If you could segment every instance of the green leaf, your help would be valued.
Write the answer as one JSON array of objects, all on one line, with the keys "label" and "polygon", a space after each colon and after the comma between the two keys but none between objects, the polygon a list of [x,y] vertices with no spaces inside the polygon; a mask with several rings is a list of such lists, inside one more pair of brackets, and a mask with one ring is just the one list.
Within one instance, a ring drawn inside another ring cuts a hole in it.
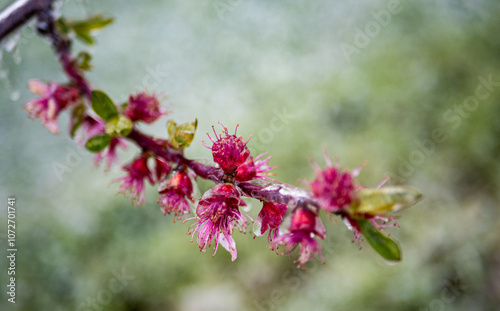
[{"label": "green leaf", "polygon": [[90,70],[92,67],[91,63],[90,65],[91,56],[89,53],[85,52],[81,52],[77,55],[76,59],[76,63],[79,68],[86,71]]},{"label": "green leaf", "polygon": [[79,32],[75,31],[76,37],[77,38],[83,42],[89,44],[89,45],[93,45],[95,41],[94,40],[94,39],[90,34],[84,33]]},{"label": "green leaf", "polygon": [[118,116],[116,116],[107,121],[105,129],[107,134],[111,136],[117,136],[115,135],[125,136],[129,134],[132,130],[133,126],[133,122],[127,117],[122,115]]},{"label": "green leaf", "polygon": [[376,227],[371,221],[364,219],[357,219],[360,228],[362,233],[373,248],[376,251],[384,258],[391,261],[401,261],[401,251],[397,242]]},{"label": "green leaf", "polygon": [[358,201],[359,202],[351,207],[354,212],[359,213],[376,215],[374,214],[382,214],[390,212],[396,212],[400,210],[411,206],[418,202],[422,198],[422,194],[417,189],[407,186],[388,186],[376,189],[363,188],[357,191]]},{"label": "green leaf", "polygon": [[70,135],[72,139],[73,138],[77,129],[79,128],[82,122],[85,115],[86,108],[84,104],[79,104],[79,105],[74,108],[73,108],[71,117],[74,121],[73,125],[70,131]]},{"label": "green leaf", "polygon": [[177,125],[177,124],[174,120],[170,119],[167,123],[167,127],[168,135],[171,136],[172,136],[173,133]]},{"label": "green leaf", "polygon": [[93,44],[94,40],[92,36],[92,33],[103,28],[113,22],[114,18],[105,17],[101,15],[94,15],[89,18],[85,20],[73,22],[71,21],[67,21],[67,27],[71,27],[77,37],[77,38],[88,44]]},{"label": "green leaf", "polygon": [[118,116],[118,112],[116,107],[112,100],[111,100],[107,94],[100,90],[93,90],[91,93],[92,108],[96,114],[104,120],[107,121],[113,117]]},{"label": "green leaf", "polygon": [[106,17],[100,14],[91,15],[88,19],[84,20],[71,22],[71,26],[75,31],[77,30],[81,32],[88,33],[92,31],[99,30],[105,27],[110,24],[114,21],[114,18],[110,17]]},{"label": "green leaf", "polygon": [[56,25],[61,32],[65,34],[68,34],[70,30],[70,26],[68,24],[66,19],[62,17],[61,17],[56,21]]},{"label": "green leaf", "polygon": [[178,149],[183,149],[191,144],[194,138],[195,133],[197,126],[197,119],[193,122],[188,122],[177,126],[175,122],[171,120],[167,123],[167,128],[170,135],[170,139],[169,141],[173,148]]},{"label": "green leaf", "polygon": [[111,140],[111,136],[110,136],[106,134],[100,134],[102,135],[97,135],[92,137],[86,142],[85,147],[90,151],[96,153],[102,150],[108,146]]}]

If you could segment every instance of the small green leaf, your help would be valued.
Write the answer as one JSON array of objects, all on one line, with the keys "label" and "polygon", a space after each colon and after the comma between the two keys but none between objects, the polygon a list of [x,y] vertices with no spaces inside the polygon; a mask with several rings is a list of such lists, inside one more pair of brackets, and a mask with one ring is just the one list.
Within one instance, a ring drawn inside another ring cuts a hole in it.
[{"label": "small green leaf", "polygon": [[77,30],[81,32],[88,33],[92,31],[99,30],[105,27],[110,24],[114,21],[114,18],[108,17],[106,17],[100,14],[91,15],[88,19],[84,20],[71,22],[71,26],[75,31]]},{"label": "small green leaf", "polygon": [[91,94],[92,110],[93,108],[94,112],[104,120],[107,121],[113,117],[117,116],[118,112],[116,107],[112,100],[111,100],[107,94],[100,90],[93,90]]},{"label": "small green leaf", "polygon": [[95,39],[91,36],[96,31],[101,29],[113,22],[114,18],[105,17],[101,15],[94,15],[89,18],[85,20],[72,22],[73,21],[67,21],[67,26],[71,28],[74,32],[77,38],[88,44],[93,44]]},{"label": "small green leaf", "polygon": [[167,127],[168,135],[171,136],[175,129],[177,125],[177,123],[172,119],[170,119],[167,123]]},{"label": "small green leaf", "polygon": [[133,127],[133,123],[128,117],[121,115],[119,119],[119,121],[117,125],[117,130],[120,136],[127,136],[131,132]]},{"label": "small green leaf", "polygon": [[401,261],[401,252],[398,243],[386,234],[377,228],[375,226],[371,221],[364,219],[357,219],[360,228],[362,233],[373,248],[375,250],[384,258],[391,261]]},{"label": "small green leaf", "polygon": [[56,21],[56,25],[61,32],[65,34],[68,34],[70,30],[70,27],[67,22],[65,18],[61,17]]},{"label": "small green leaf", "polygon": [[170,139],[169,141],[173,148],[178,149],[182,149],[190,145],[194,138],[195,133],[197,126],[197,119],[193,122],[188,122],[177,126],[175,122],[169,121],[167,125],[168,131],[170,135]]},{"label": "small green leaf", "polygon": [[94,40],[94,39],[90,34],[79,32],[75,30],[75,32],[76,38],[77,38],[83,42],[89,44],[89,45],[93,45],[95,41]]},{"label": "small green leaf", "polygon": [[81,52],[77,55],[76,59],[76,63],[79,68],[86,71],[90,70],[92,67],[91,63],[90,65],[91,56],[89,53],[85,52]]},{"label": "small green leaf", "polygon": [[389,186],[376,189],[361,188],[357,193],[359,202],[351,207],[354,212],[366,214],[383,214],[389,212],[396,212],[400,210],[411,206],[418,202],[422,198],[422,194],[417,189],[407,186]]},{"label": "small green leaf", "polygon": [[133,126],[133,122],[127,117],[123,115],[119,115],[121,116],[116,116],[108,120],[106,124],[105,130],[108,135],[112,136],[121,135],[119,136],[124,136],[129,135],[132,130]]},{"label": "small green leaf", "polygon": [[106,134],[100,134],[102,135],[97,135],[92,137],[86,142],[85,147],[90,151],[96,153],[102,150],[108,146],[111,140],[111,136],[110,136]]},{"label": "small green leaf", "polygon": [[84,104],[80,104],[74,108],[73,109],[71,115],[71,117],[74,121],[73,125],[70,131],[70,135],[72,139],[73,138],[76,132],[76,131],[80,126],[82,122],[85,115],[86,108]]}]

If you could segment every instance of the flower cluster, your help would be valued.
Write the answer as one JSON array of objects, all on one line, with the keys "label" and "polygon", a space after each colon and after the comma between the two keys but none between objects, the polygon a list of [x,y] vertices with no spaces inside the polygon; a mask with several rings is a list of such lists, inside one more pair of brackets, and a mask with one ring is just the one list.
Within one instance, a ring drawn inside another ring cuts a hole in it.
[{"label": "flower cluster", "polygon": [[[387,215],[386,211],[395,211],[401,206],[413,204],[419,194],[406,189],[402,193],[368,189],[359,186],[355,179],[360,169],[350,171],[342,170],[325,155],[327,167],[323,169],[313,162],[316,173],[315,179],[307,183],[311,189],[309,202],[278,200],[280,194],[263,198],[241,188],[242,184],[263,185],[280,188],[270,177],[270,170],[276,167],[268,164],[270,157],[263,154],[253,157],[247,145],[250,139],[243,141],[242,137],[237,135],[237,124],[234,134],[230,134],[227,127],[221,124],[224,131],[219,135],[213,126],[214,139],[207,133],[212,145],[203,144],[211,150],[213,159],[217,165],[211,173],[204,172],[204,178],[216,176],[217,184],[204,193],[197,203],[196,216],[185,220],[196,220],[187,232],[193,237],[197,234],[197,244],[202,252],[213,245],[214,256],[220,244],[230,253],[233,261],[237,258],[236,244],[233,235],[235,229],[245,233],[252,218],[239,210],[245,203],[242,197],[256,197],[262,202],[262,206],[253,224],[254,237],[262,236],[268,231],[267,239],[271,250],[279,254],[279,249],[283,249],[282,255],[290,255],[298,248],[298,257],[295,261],[299,267],[304,267],[307,261],[319,255],[323,261],[322,248],[317,239],[325,239],[326,231],[319,215],[320,211],[341,216],[346,224],[354,233],[354,240],[359,244],[362,234],[366,236],[367,220],[377,230],[396,224],[393,216]],[[153,123],[166,113],[155,96],[144,92],[129,96],[129,101],[115,112],[108,106],[96,112],[97,116],[87,112],[87,108],[82,104],[76,88],[55,83],[44,84],[38,81],[31,81],[30,88],[42,97],[29,102],[26,107],[32,117],[37,116],[51,132],[57,132],[57,118],[60,111],[69,107],[73,108],[70,120],[70,134],[81,144],[97,137],[109,140],[102,148],[98,149],[95,159],[96,165],[106,158],[107,170],[117,159],[117,147],[126,148],[126,137],[136,122]],[[174,222],[182,219],[191,212],[190,202],[194,204],[193,183],[200,172],[200,164],[190,167],[188,162],[178,162],[175,157],[183,157],[183,150],[193,139],[197,125],[196,121],[179,125],[173,121],[168,122],[169,139],[151,139],[156,149],[150,150],[143,146],[142,154],[123,167],[126,174],[114,180],[120,183],[117,193],[131,194],[132,202],[140,206],[145,200],[145,188],[147,183],[159,185],[157,202],[164,214],[174,214]],[[101,93],[101,100],[106,102],[106,95]],[[176,154],[174,157],[164,157],[164,154]],[[101,119],[99,112],[108,118]]]},{"label": "flower cluster", "polygon": [[239,207],[246,205],[242,199],[241,190],[235,183],[236,180],[243,181],[259,178],[263,178],[263,174],[271,169],[267,164],[269,158],[255,162],[247,146],[248,140],[244,143],[241,136],[236,136],[237,125],[234,135],[229,134],[227,127],[223,126],[224,133],[219,136],[213,127],[214,134],[216,139],[214,140],[207,134],[213,145],[209,146],[204,143],[212,152],[213,159],[224,173],[223,182],[218,184],[206,192],[199,201],[196,212],[197,217],[193,218],[197,220],[188,232],[193,238],[196,233],[199,249],[204,252],[207,246],[210,247],[213,240],[214,246],[214,255],[220,243],[231,255],[233,261],[237,256],[236,246],[232,234],[236,227],[242,232],[246,232],[247,228],[246,220],[249,216],[239,211]]},{"label": "flower cluster", "polygon": [[[212,146],[204,145],[212,151],[212,157],[226,176],[222,179],[226,182],[217,185],[205,193],[198,203],[196,221],[189,232],[193,236],[198,235],[197,243],[201,251],[205,251],[207,246],[211,246],[213,240],[215,253],[220,243],[232,255],[232,260],[236,259],[237,254],[236,247],[232,234],[236,227],[243,232],[247,230],[246,214],[240,212],[239,207],[245,205],[241,198],[244,193],[239,187],[239,182],[244,182],[268,179],[268,171],[272,169],[268,164],[270,157],[265,158],[262,154],[253,159],[247,146],[248,141],[244,142],[241,136],[229,134],[227,127],[223,126],[223,133],[219,136],[214,129],[215,141],[208,135],[213,144]],[[291,220],[289,226],[285,226],[281,229],[288,208],[287,204],[263,200],[263,205],[254,223],[254,230],[255,236],[263,236],[268,229],[268,241],[271,249],[276,250],[281,246],[285,248],[284,255],[290,255],[293,250],[300,246],[300,255],[296,262],[302,267],[310,259],[321,253],[321,247],[314,237],[325,238],[325,229],[318,214],[310,209],[296,206],[291,213]]]},{"label": "flower cluster", "polygon": [[[375,189],[364,188],[357,184],[354,178],[359,173],[360,167],[350,172],[339,169],[338,163],[335,167],[325,153],[326,168],[321,169],[316,163],[312,163],[316,170],[316,177],[313,181],[308,183],[314,196],[317,200],[321,209],[329,213],[340,215],[348,228],[353,231],[354,239],[360,249],[361,235],[365,236],[373,247],[388,260],[400,260],[400,251],[396,243],[384,232],[384,228],[399,226],[395,218],[391,213],[414,204],[421,198],[421,193],[412,188],[399,186],[387,187],[382,187],[386,180]],[[392,249],[388,253],[387,249]]]},{"label": "flower cluster", "polygon": [[[379,254],[389,260],[401,260],[399,246],[382,229],[396,223],[391,213],[415,204],[422,195],[413,188],[398,186],[370,189],[361,187],[355,179],[359,169],[351,171],[342,170],[325,155],[327,167],[322,170],[315,162],[316,175],[314,180],[308,183],[310,192],[276,182],[269,177],[274,166],[268,164],[270,158],[262,154],[253,158],[247,145],[250,139],[243,141],[242,137],[237,135],[237,127],[232,135],[224,125],[222,134],[217,134],[213,126],[214,139],[207,133],[212,145],[203,144],[211,150],[215,166],[207,165],[184,157],[184,149],[193,141],[198,121],[177,124],[173,119],[167,122],[168,139],[160,139],[143,134],[136,125],[140,122],[150,124],[167,114],[156,95],[145,92],[130,95],[127,102],[117,105],[101,90],[91,89],[83,74],[83,70],[90,70],[90,56],[84,53],[75,58],[70,55],[69,44],[58,44],[70,39],[55,26],[45,32],[57,52],[66,74],[72,82],[66,85],[54,82],[44,83],[37,80],[30,81],[29,88],[39,97],[28,102],[25,107],[31,118],[38,118],[51,133],[59,134],[58,117],[63,110],[70,110],[69,132],[71,137],[90,151],[96,153],[95,160],[96,166],[105,158],[107,169],[116,161],[118,147],[127,148],[126,141],[131,141],[141,148],[140,155],[122,168],[127,174],[114,180],[119,183],[118,192],[131,195],[132,202],[140,206],[145,200],[145,188],[147,183],[158,185],[158,202],[164,215],[173,213],[175,222],[191,212],[190,202],[195,203],[193,196],[194,183],[198,177],[214,181],[215,185],[201,196],[196,206],[196,216],[185,220],[196,220],[188,229],[192,242],[197,234],[197,244],[202,252],[213,245],[214,256],[220,244],[230,253],[233,261],[237,258],[236,244],[233,235],[235,229],[246,233],[251,218],[239,209],[245,205],[244,197],[257,199],[262,202],[262,207],[253,223],[255,237],[264,235],[267,230],[269,247],[277,253],[279,248],[284,249],[283,255],[289,255],[298,248],[298,257],[295,261],[299,267],[304,267],[306,262],[319,255],[324,262],[322,247],[317,239],[325,239],[326,231],[319,212],[340,216],[352,231],[359,246],[362,234]],[[99,23],[89,19],[78,24],[91,27],[109,24],[110,20],[103,20]],[[44,14],[40,19],[40,25],[55,23],[52,14]],[[93,38],[86,35],[87,42]]]}]

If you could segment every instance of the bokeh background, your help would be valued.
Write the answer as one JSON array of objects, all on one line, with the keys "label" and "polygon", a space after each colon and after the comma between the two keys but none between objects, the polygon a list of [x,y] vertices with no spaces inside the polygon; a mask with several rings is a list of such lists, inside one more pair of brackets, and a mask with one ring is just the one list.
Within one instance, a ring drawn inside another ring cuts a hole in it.
[{"label": "bokeh background", "polygon": [[[304,272],[296,269],[293,260],[270,251],[264,238],[252,239],[252,234],[235,233],[239,257],[234,263],[223,248],[212,258],[212,252],[202,253],[186,234],[189,224],[173,223],[172,217],[164,217],[157,203],[156,189],[148,189],[147,204],[135,208],[123,195],[115,195],[117,185],[109,182],[121,174],[118,167],[106,173],[102,168],[94,168],[91,154],[77,148],[66,132],[68,116],[60,118],[61,136],[50,135],[38,121],[29,120],[21,106],[34,96],[26,89],[29,78],[66,81],[48,43],[34,34],[33,24],[2,43],[0,82],[1,201],[1,310],[449,310],[497,310],[500,303],[500,229],[499,207],[500,169],[500,6],[497,0],[426,1],[288,1],[243,0],[191,1],[67,1],[60,3],[63,15],[81,19],[93,13],[105,13],[117,19],[97,36],[97,45],[90,47],[75,43],[75,50],[88,49],[93,55],[92,85],[105,91],[116,101],[124,101],[129,93],[145,89],[167,96],[164,102],[177,122],[200,121],[195,141],[186,152],[189,157],[210,162],[210,152],[198,141],[219,121],[232,128],[239,122],[239,133],[245,138],[254,133],[250,146],[253,153],[270,152],[278,180],[296,185],[315,176],[308,159],[313,158],[323,166],[323,149],[340,159],[341,166],[352,168],[368,162],[358,180],[369,188],[391,175],[391,184],[410,184],[421,190],[426,197],[415,206],[400,213],[400,229],[389,230],[403,248],[403,262],[394,265],[383,261],[364,241],[362,251],[351,243],[352,235],[340,221],[324,218],[329,236],[324,243],[325,265],[315,258]],[[6,301],[6,197],[17,197],[17,298],[15,306]],[[142,130],[158,136],[166,136],[165,119]],[[132,146],[120,156],[125,163],[137,150]],[[198,195],[212,186],[210,182],[199,181]],[[251,217],[258,213],[258,203],[249,201]],[[55,167],[62,165],[70,169],[58,175]]]}]

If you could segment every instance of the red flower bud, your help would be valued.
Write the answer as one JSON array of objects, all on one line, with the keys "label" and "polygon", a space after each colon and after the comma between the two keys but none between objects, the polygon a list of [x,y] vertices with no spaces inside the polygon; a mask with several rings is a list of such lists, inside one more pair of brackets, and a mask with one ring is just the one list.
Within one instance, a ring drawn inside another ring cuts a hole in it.
[{"label": "red flower bud", "polygon": [[149,95],[145,92],[142,92],[135,95],[130,95],[128,104],[123,113],[133,121],[142,121],[146,123],[150,124],[154,122],[159,118],[167,114],[162,108],[159,101],[155,95]]},{"label": "red flower bud", "polygon": [[287,208],[286,204],[275,203],[264,201],[262,208],[254,222],[254,234],[257,236],[261,236],[269,229],[268,239],[271,249],[275,249],[274,240],[279,234],[279,226],[282,221]]},{"label": "red flower bud", "polygon": [[204,143],[206,147],[212,150],[213,159],[226,174],[232,174],[238,167],[244,163],[250,155],[250,151],[247,146],[248,140],[244,143],[241,136],[237,137],[236,133],[238,125],[237,124],[234,135],[229,135],[227,127],[223,126],[225,136],[218,136],[213,126],[213,129],[216,140],[213,140],[207,132],[209,138],[213,143],[212,148]]},{"label": "red flower bud", "polygon": [[326,234],[326,230],[319,216],[314,212],[308,208],[299,207],[294,212],[292,216],[288,232],[275,238],[275,243],[277,244],[286,245],[285,254],[288,255],[300,244],[300,253],[299,257],[295,262],[299,263],[298,267],[303,267],[308,260],[312,257],[315,258],[319,253],[324,263],[324,258],[321,251],[321,245],[313,238],[317,236],[322,239],[324,239]]},{"label": "red flower bud", "polygon": [[337,212],[350,205],[354,202],[355,187],[352,173],[346,171],[342,171],[337,167],[333,167],[330,160],[325,156],[325,158],[328,165],[326,169],[321,169],[317,164],[313,163],[317,171],[315,180],[309,183],[312,191],[314,195],[318,200],[321,208],[332,213]]},{"label": "red flower bud", "polygon": [[153,180],[152,175],[147,165],[147,159],[148,159],[146,155],[142,155],[142,156],[135,160],[131,163],[123,167],[124,170],[128,172],[127,175],[114,179],[113,182],[117,182],[120,181],[121,183],[117,192],[122,193],[131,192],[131,199],[133,202],[136,201],[136,205],[141,205],[145,198],[145,190],[144,179],[147,179],[153,185]]}]

